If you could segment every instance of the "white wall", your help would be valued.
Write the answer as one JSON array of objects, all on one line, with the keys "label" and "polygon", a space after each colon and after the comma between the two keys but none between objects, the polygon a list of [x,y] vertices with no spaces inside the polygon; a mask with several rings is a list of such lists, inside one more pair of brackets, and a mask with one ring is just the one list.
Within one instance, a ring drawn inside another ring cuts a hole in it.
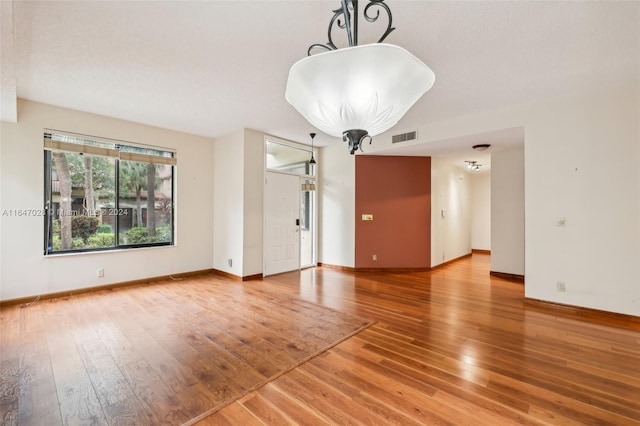
[{"label": "white wall", "polygon": [[471,175],[471,245],[472,249],[481,250],[491,250],[491,171],[476,173]]},{"label": "white wall", "polygon": [[[5,177],[3,173],[3,151],[4,151],[3,147],[6,143],[3,136],[3,127],[4,123],[0,121],[0,300],[2,300],[2,291],[3,287],[2,272],[3,246],[2,241],[4,240],[3,225],[5,221],[2,219],[3,203],[3,192]],[[0,7],[5,7],[5,5],[1,3]]]},{"label": "white wall", "polygon": [[[239,277],[261,274],[263,270],[263,202],[264,180],[264,134],[250,129],[243,129],[214,140],[214,183],[213,187],[214,201],[214,210],[213,269],[230,273]],[[228,259],[232,259],[232,266],[228,267]]]},{"label": "white wall", "polygon": [[264,210],[263,206],[264,182],[265,142],[263,133],[251,130],[245,129],[244,134],[244,213],[243,270],[243,276],[257,275],[263,272],[263,221]]},{"label": "white wall", "polygon": [[[47,128],[169,148],[177,151],[178,165],[176,169],[176,234],[177,246],[119,251],[43,256],[44,222],[42,217],[16,217],[0,215],[0,243],[2,255],[0,259],[0,299],[5,300],[103,285],[138,279],[211,268],[212,248],[210,241],[212,233],[213,196],[210,190],[213,177],[211,163],[213,148],[210,139],[32,102],[18,100],[18,123],[0,123],[0,163],[0,212],[15,209],[42,209],[44,203],[43,130]],[[105,277],[96,277],[97,268],[105,268]]]},{"label": "white wall", "polygon": [[[240,130],[214,140],[212,168],[214,173],[212,190],[208,190],[214,198],[213,221],[213,268],[217,270],[227,272],[237,276],[243,276],[244,225],[244,131]],[[232,259],[232,267],[228,265],[228,259]]]},{"label": "white wall", "polygon": [[[525,297],[640,316],[640,261],[640,82],[636,80],[614,86],[600,87],[589,93],[554,98],[536,103],[502,107],[418,127],[421,143],[521,126],[525,127]],[[376,137],[369,151],[391,147],[391,132]],[[567,217],[567,226],[559,229],[555,224],[558,216]],[[566,293],[556,292],[557,281],[566,282]]]},{"label": "white wall", "polygon": [[[636,315],[640,315],[640,190],[640,81],[596,95],[558,99],[532,111],[529,116],[525,133],[526,297]],[[565,282],[567,292],[563,293],[557,291],[557,281]],[[566,227],[556,227],[557,217],[566,217]]]},{"label": "white wall", "polygon": [[[214,140],[214,215],[213,268],[241,277],[263,274],[263,248],[264,200],[265,138],[278,139],[261,132],[249,129],[244,129]],[[232,259],[232,267],[228,267],[228,259]]]},{"label": "white wall", "polygon": [[[453,166],[446,160],[435,157],[431,159],[431,212],[431,268],[438,265],[465,255],[471,252],[471,214],[470,210],[471,188],[471,177],[469,173],[459,168]],[[443,217],[442,213],[443,209],[445,213]]]},{"label": "white wall", "polygon": [[319,150],[317,159],[318,163],[319,184],[318,198],[319,202],[318,209],[319,226],[318,262],[331,265],[350,267],[355,267],[355,157],[349,154],[345,144],[336,139],[336,143]]},{"label": "white wall", "polygon": [[504,151],[494,152],[491,157],[492,168],[491,191],[491,238],[492,244],[491,271],[520,275],[525,275],[525,225],[524,162],[524,148]]}]

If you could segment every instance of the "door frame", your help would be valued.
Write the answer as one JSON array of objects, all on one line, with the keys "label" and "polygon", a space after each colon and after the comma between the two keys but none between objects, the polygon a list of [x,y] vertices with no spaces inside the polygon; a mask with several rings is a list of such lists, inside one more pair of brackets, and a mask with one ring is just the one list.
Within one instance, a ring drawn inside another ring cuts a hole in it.
[{"label": "door frame", "polygon": [[[262,275],[265,276],[265,267],[267,247],[267,230],[265,225],[266,215],[266,185],[268,172],[285,174],[299,177],[300,184],[297,190],[301,193],[301,185],[307,180],[312,181],[316,184],[315,197],[312,214],[313,218],[312,223],[312,261],[311,265],[305,265],[304,268],[317,266],[318,258],[318,206],[319,202],[318,189],[318,184],[319,178],[317,174],[317,167],[315,175],[299,174],[273,169],[267,168],[267,143],[271,142],[294,148],[303,150],[308,152],[310,157],[312,151],[310,146],[293,142],[270,136],[264,136],[264,154],[263,159],[264,163],[263,172],[263,179],[264,185],[263,192],[265,199],[263,199],[263,271]],[[298,270],[302,269],[301,264],[301,250],[302,238],[299,238],[298,263]],[[315,157],[318,158],[318,151],[314,147],[313,152]]]}]

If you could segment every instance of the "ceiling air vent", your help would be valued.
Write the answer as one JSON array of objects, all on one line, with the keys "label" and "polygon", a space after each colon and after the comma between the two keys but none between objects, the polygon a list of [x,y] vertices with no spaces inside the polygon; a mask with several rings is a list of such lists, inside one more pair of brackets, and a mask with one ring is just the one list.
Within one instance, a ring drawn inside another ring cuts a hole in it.
[{"label": "ceiling air vent", "polygon": [[411,131],[406,133],[395,135],[392,136],[392,142],[393,144],[403,142],[415,140],[417,139],[417,131]]}]

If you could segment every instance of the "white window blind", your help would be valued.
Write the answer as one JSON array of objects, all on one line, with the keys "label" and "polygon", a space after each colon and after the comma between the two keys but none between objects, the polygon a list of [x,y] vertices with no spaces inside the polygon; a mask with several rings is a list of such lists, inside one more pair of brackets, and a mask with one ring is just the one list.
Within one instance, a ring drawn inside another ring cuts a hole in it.
[{"label": "white window blind", "polygon": [[154,164],[177,165],[177,156],[175,151],[167,150],[163,148],[135,145],[125,142],[74,134],[67,133],[51,130],[45,130],[44,139],[44,149],[51,151],[59,151],[79,153],[116,158],[122,160],[152,163]]}]

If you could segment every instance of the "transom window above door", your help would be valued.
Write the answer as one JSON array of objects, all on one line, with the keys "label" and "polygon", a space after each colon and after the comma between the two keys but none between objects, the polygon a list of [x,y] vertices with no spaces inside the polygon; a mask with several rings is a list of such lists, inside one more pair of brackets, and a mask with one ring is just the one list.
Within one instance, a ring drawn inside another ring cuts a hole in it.
[{"label": "transom window above door", "polygon": [[266,168],[270,170],[305,176],[316,176],[315,165],[310,163],[311,155],[311,148],[306,149],[297,147],[283,143],[267,140],[266,143]]}]

